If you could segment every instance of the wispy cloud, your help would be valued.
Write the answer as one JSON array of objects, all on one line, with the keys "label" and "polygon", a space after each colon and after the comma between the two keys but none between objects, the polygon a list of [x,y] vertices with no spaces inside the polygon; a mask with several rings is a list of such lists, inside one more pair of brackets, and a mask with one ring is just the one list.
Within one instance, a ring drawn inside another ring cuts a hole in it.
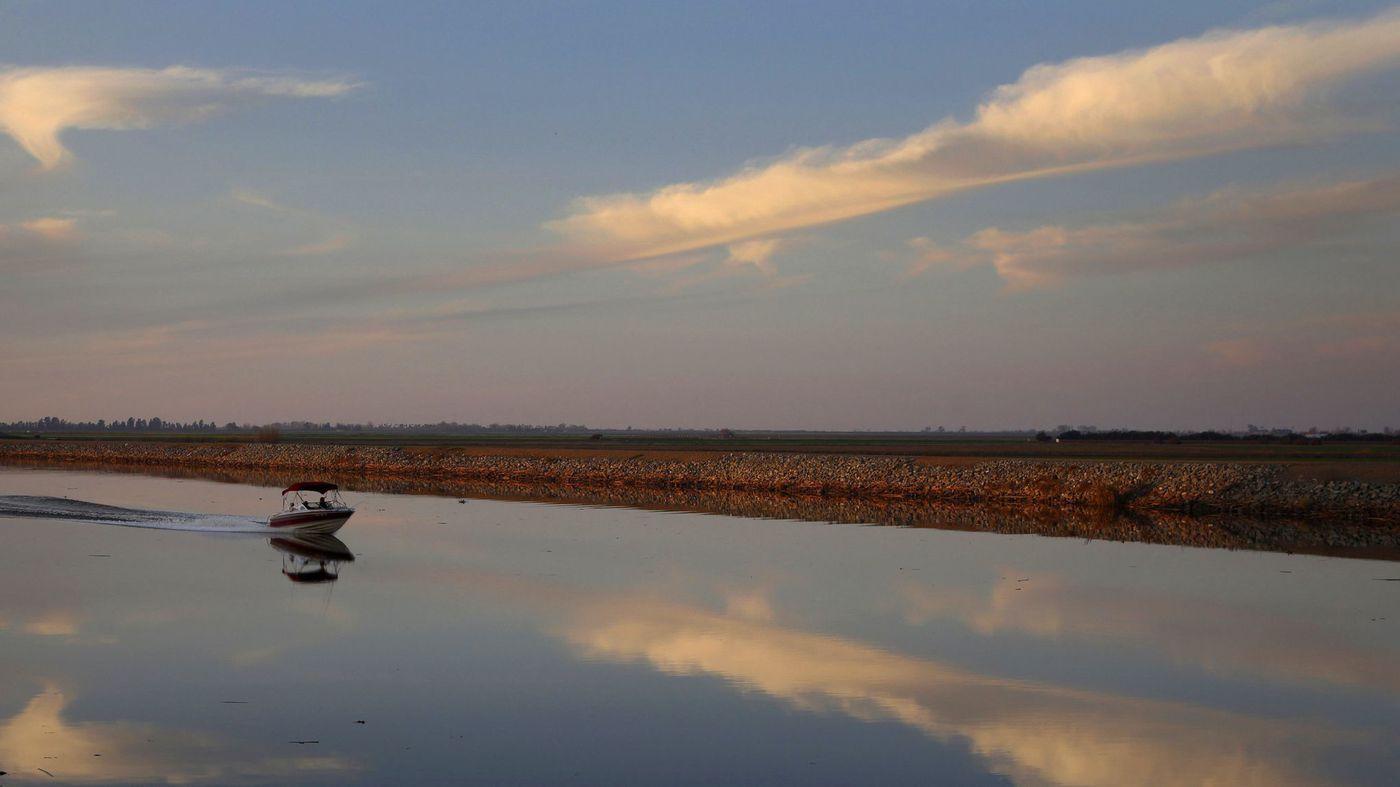
[{"label": "wispy cloud", "polygon": [[32,371],[81,365],[90,369],[129,368],[136,366],[146,369],[184,369],[203,364],[227,365],[302,355],[328,358],[345,354],[362,354],[370,348],[423,343],[460,334],[461,325],[481,320],[539,317],[543,314],[620,308],[653,301],[649,298],[617,297],[604,299],[517,306],[454,302],[431,308],[416,306],[372,313],[358,312],[347,315],[301,314],[290,316],[247,315],[233,319],[187,319],[149,324],[123,329],[81,330],[51,333],[30,341],[0,346],[0,364]]},{"label": "wispy cloud", "polygon": [[321,237],[277,251],[280,256],[317,256],[335,253],[354,246],[359,239],[359,233],[355,226],[348,222],[311,211],[286,205],[258,192],[247,189],[235,189],[229,197],[239,203],[303,220],[318,226]]},{"label": "wispy cloud", "polygon": [[282,250],[280,254],[284,256],[315,256],[335,253],[349,248],[354,245],[358,238],[356,233],[347,229],[332,232],[322,239],[301,244]]},{"label": "wispy cloud", "polygon": [[264,195],[248,189],[235,189],[229,194],[230,198],[239,203],[250,206],[280,212],[289,211],[287,207]]},{"label": "wispy cloud", "polygon": [[1400,217],[1400,174],[1377,179],[1343,182],[1271,193],[1226,191],[1119,222],[1079,226],[1047,225],[1020,232],[991,227],[971,235],[955,248],[944,248],[923,237],[910,242],[920,255],[907,271],[914,276],[935,267],[990,264],[1011,289],[1027,289],[1058,284],[1071,277],[1156,268],[1189,266],[1232,260],[1289,249],[1299,249],[1346,234],[1367,222]]},{"label": "wispy cloud", "polygon": [[1358,75],[1392,67],[1400,60],[1400,12],[1392,10],[1365,20],[1215,32],[1142,50],[1033,66],[1014,83],[997,88],[969,122],[943,121],[902,139],[871,139],[843,148],[808,148],[713,181],[674,183],[649,192],[581,197],[569,215],[546,226],[564,236],[569,247],[624,261],[739,242],[878,212],[979,186],[1057,174],[1212,154],[1228,150],[1318,139],[1373,126],[1366,118],[1349,118],[1325,105],[1325,90]]},{"label": "wispy cloud", "polygon": [[779,239],[768,238],[746,241],[729,245],[728,256],[725,262],[726,266],[742,269],[751,266],[765,276],[771,278],[777,276],[777,270],[772,260],[783,244]]},{"label": "wispy cloud", "polygon": [[1335,314],[1274,326],[1259,326],[1253,330],[1209,341],[1201,347],[1202,353],[1217,367],[1247,370],[1274,364],[1294,365],[1319,362],[1362,363],[1379,371],[1395,369],[1400,361],[1400,312],[1358,312],[1346,314]]},{"label": "wispy cloud", "polygon": [[65,129],[127,130],[198,121],[218,113],[278,98],[310,98],[340,96],[358,87],[345,78],[311,79],[293,75],[256,73],[174,66],[163,69],[100,67],[0,67],[0,130],[9,135],[47,170],[56,167],[71,155],[59,138]]},{"label": "wispy cloud", "polygon": [[[669,284],[661,291],[666,294],[672,295],[717,282],[745,278],[751,281],[756,277],[760,287],[766,289],[785,289],[803,283],[808,277],[781,274],[773,258],[792,245],[791,239],[765,238],[739,242],[725,247],[723,257],[716,258],[711,251],[702,251],[691,254],[672,255],[650,260],[632,266],[653,274],[666,275],[686,271],[683,275],[672,275]],[[676,270],[667,270],[666,262],[678,259],[686,263]],[[700,263],[709,263],[704,269],[696,271]]]},{"label": "wispy cloud", "polygon": [[1202,348],[1203,352],[1214,361],[1225,367],[1251,367],[1276,360],[1275,348],[1260,338],[1254,337],[1235,337],[1207,342]]},{"label": "wispy cloud", "polygon": [[76,219],[69,217],[42,217],[21,223],[21,227],[25,230],[45,239],[56,241],[65,241],[77,238]]},{"label": "wispy cloud", "polygon": [[7,270],[52,258],[57,253],[67,252],[81,236],[76,219],[47,216],[25,221],[12,225],[0,224],[0,271]]}]

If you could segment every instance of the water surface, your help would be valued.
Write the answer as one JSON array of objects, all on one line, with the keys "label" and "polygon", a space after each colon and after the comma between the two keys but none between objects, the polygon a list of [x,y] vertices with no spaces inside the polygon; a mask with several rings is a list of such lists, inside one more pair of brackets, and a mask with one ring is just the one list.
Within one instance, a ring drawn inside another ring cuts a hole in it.
[{"label": "water surface", "polygon": [[[0,516],[0,757],[1,783],[691,783],[1173,785],[1391,784],[1400,767],[1399,568],[1390,562],[946,531],[863,527],[666,512],[389,494],[358,494],[356,517],[328,543],[271,543],[267,535],[124,527],[53,514],[49,505]],[[215,515],[230,523],[263,519],[278,508],[278,487],[82,472],[0,468],[0,495],[75,499],[130,510]]]}]

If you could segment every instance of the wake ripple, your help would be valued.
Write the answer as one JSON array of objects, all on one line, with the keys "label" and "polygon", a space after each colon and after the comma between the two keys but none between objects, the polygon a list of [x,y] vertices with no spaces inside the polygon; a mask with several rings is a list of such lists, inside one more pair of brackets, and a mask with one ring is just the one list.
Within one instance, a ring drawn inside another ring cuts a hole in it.
[{"label": "wake ripple", "polygon": [[270,526],[267,519],[245,516],[123,508],[85,501],[54,497],[17,495],[13,496],[0,496],[0,516],[65,520],[133,527],[187,531],[272,533],[280,532]]}]

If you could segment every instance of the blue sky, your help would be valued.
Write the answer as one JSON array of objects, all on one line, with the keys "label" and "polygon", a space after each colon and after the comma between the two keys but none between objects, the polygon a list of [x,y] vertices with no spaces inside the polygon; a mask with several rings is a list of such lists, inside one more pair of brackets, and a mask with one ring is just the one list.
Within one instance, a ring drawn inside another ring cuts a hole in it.
[{"label": "blue sky", "polygon": [[167,419],[578,422],[600,425],[808,428],[1039,427],[1065,423],[1144,427],[1400,427],[1392,396],[1400,377],[1400,137],[1400,12],[1380,2],[1196,3],[1128,8],[1119,3],[594,3],[477,5],[11,3],[0,7],[0,419],[159,416]]}]

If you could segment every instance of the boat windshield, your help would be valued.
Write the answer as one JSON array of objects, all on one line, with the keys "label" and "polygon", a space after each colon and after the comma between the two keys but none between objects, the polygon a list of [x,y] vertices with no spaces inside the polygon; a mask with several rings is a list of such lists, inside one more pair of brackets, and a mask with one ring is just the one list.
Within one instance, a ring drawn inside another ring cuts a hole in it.
[{"label": "boat windshield", "polygon": [[347,506],[335,490],[330,490],[324,493],[304,492],[299,490],[286,492],[283,497],[284,503],[284,510],[291,511],[347,508]]}]

